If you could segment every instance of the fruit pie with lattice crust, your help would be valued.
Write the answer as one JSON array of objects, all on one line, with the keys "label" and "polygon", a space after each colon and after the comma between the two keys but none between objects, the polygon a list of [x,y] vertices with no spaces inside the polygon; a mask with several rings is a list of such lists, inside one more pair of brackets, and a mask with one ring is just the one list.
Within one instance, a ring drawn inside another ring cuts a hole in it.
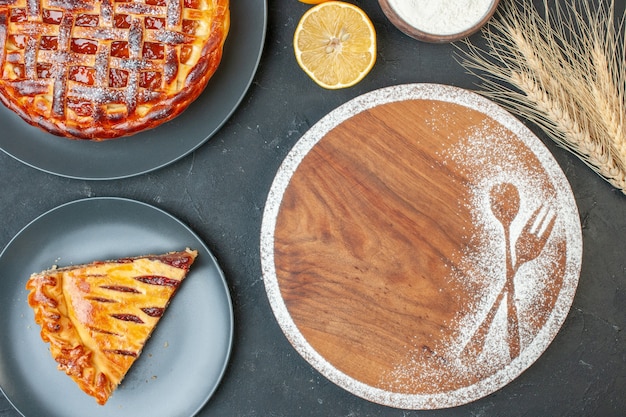
[{"label": "fruit pie with lattice crust", "polygon": [[229,0],[0,0],[0,101],[29,123],[56,135],[78,139],[101,140],[130,135],[159,125],[179,115],[199,96],[217,69],[222,57],[223,46],[230,26]]}]

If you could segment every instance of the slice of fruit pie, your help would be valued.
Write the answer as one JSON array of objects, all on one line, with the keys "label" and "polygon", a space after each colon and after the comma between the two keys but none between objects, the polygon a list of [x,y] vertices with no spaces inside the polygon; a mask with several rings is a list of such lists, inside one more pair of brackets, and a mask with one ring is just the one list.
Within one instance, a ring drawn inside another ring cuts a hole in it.
[{"label": "slice of fruit pie", "polygon": [[41,326],[41,338],[50,345],[50,351],[59,368],[72,378],[84,392],[94,397],[98,404],[104,405],[139,356],[144,346],[197,256],[197,251],[187,250],[157,255],[148,255],[52,269],[31,275],[25,288],[30,291],[27,302],[33,309],[36,323]]}]

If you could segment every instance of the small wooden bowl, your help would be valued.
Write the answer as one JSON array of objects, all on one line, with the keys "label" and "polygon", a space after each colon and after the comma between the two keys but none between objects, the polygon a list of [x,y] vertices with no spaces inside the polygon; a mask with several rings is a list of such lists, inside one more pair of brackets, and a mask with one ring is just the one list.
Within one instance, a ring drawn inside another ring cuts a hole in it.
[{"label": "small wooden bowl", "polygon": [[416,27],[401,17],[394,7],[399,0],[379,0],[380,5],[387,18],[400,30],[407,35],[415,39],[426,42],[435,43],[439,43],[452,42],[470,36],[479,30],[493,15],[499,4],[499,0],[492,0],[492,4],[484,15],[472,25],[455,33],[430,33],[421,28]]}]

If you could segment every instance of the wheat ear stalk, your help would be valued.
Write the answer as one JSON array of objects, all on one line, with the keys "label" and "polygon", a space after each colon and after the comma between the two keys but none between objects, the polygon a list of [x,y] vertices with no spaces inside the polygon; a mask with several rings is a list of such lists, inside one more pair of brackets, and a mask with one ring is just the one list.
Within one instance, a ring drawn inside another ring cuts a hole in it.
[{"label": "wheat ear stalk", "polygon": [[466,49],[458,48],[465,57],[461,63],[470,72],[482,80],[483,94],[498,101],[510,110],[538,125],[554,141],[577,156],[608,182],[626,194],[626,100],[625,50],[622,21],[616,30],[614,22],[614,2],[602,0],[594,11],[586,0],[544,0],[544,16],[528,2],[517,0],[508,0],[500,3],[500,8],[494,19],[483,31],[487,46],[482,49],[465,40]]},{"label": "wheat ear stalk", "polygon": [[[535,104],[537,113],[554,122],[552,135],[554,140],[562,146],[578,156],[589,166],[601,176],[606,179],[613,185],[622,190],[626,190],[626,173],[616,162],[604,143],[594,140],[594,135],[591,128],[583,124],[579,121],[571,118],[570,112],[564,111],[562,106],[563,96],[552,97],[534,80],[522,73],[511,73],[511,80],[524,89],[529,103]],[[540,124],[545,121],[532,117],[531,121]]]}]

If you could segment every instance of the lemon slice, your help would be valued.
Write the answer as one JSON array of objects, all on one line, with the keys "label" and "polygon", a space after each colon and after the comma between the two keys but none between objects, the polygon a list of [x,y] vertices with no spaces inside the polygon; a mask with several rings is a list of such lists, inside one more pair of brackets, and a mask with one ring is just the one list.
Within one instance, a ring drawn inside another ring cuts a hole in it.
[{"label": "lemon slice", "polygon": [[364,78],[370,71],[374,65],[376,58],[376,35],[374,27],[368,16],[357,6],[340,1],[325,1],[311,8],[303,15],[296,29],[293,42],[295,55],[299,66],[319,85],[328,89],[337,89],[353,86]]}]

